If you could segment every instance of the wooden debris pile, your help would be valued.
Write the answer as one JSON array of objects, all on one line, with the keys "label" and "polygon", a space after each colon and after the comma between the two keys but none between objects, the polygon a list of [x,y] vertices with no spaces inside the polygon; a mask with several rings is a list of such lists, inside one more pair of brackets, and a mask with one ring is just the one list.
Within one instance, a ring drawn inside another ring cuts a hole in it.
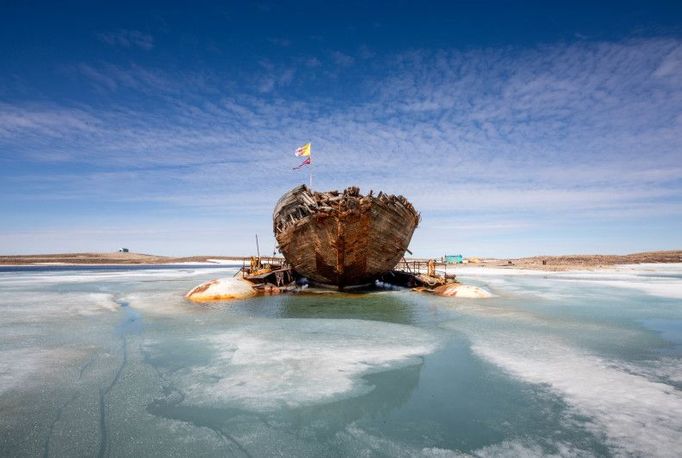
[{"label": "wooden debris pile", "polygon": [[373,203],[388,206],[410,218],[415,213],[419,219],[419,214],[405,197],[401,195],[391,195],[380,192],[375,196],[372,190],[364,197],[360,192],[360,188],[353,186],[349,187],[342,191],[316,192],[308,189],[305,185],[301,185],[285,195],[276,205],[273,215],[273,233],[278,234],[290,226],[295,224],[309,216],[316,214],[322,216],[334,214],[340,215],[348,213],[356,212],[363,208],[367,208]]}]

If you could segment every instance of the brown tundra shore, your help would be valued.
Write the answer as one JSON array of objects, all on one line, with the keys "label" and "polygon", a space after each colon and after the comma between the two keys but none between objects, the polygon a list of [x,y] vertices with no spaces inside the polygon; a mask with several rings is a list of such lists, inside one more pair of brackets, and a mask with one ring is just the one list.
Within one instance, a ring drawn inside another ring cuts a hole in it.
[{"label": "brown tundra shore", "polygon": [[[493,258],[481,259],[480,263],[468,265],[470,266],[518,268],[554,271],[580,269],[589,269],[626,264],[659,263],[682,263],[682,250],[671,250],[636,253],[624,255],[580,255],[538,256],[519,258]],[[242,256],[209,256],[172,257],[135,253],[115,253],[73,253],[51,254],[21,255],[8,255],[0,256],[0,265],[127,265],[197,263],[226,261],[247,262],[251,258]]]}]

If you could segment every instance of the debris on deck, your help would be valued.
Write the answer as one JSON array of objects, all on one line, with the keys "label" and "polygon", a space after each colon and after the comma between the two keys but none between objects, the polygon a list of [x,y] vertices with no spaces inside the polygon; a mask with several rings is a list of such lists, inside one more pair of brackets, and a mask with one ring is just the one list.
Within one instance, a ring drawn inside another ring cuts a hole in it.
[{"label": "debris on deck", "polygon": [[[302,292],[307,280],[298,273],[282,257],[251,257],[248,266],[245,261],[242,267],[232,278],[220,278],[206,282],[194,288],[184,296],[188,299],[195,302],[223,301],[235,299],[246,299],[255,296]],[[407,261],[403,259],[394,269],[383,274],[378,279],[379,284],[410,288],[415,291],[432,293],[436,295],[477,298],[492,297],[490,293],[480,288],[458,283],[454,274],[436,270],[436,260]],[[372,289],[377,285],[373,285],[366,289]]]}]

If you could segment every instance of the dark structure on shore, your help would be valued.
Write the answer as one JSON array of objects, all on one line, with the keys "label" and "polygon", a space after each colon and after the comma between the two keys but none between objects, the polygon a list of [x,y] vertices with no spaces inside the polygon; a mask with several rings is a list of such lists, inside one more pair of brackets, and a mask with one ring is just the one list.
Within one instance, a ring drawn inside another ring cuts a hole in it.
[{"label": "dark structure on shore", "polygon": [[320,285],[334,286],[340,289],[367,285],[372,283],[381,275],[392,270],[404,255],[410,242],[412,235],[420,220],[420,215],[403,196],[388,195],[381,192],[377,195],[361,195],[357,187],[350,187],[343,191],[315,192],[302,185],[284,194],[276,204],[273,216],[274,233],[282,253],[288,262],[297,273]]}]

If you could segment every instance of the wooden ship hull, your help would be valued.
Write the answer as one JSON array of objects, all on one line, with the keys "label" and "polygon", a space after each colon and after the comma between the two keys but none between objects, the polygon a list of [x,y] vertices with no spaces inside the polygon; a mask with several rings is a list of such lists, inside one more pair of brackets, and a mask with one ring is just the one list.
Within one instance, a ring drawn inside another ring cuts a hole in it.
[{"label": "wooden ship hull", "polygon": [[404,255],[420,219],[419,214],[404,197],[383,194],[362,196],[358,188],[352,187],[344,191],[314,192],[301,185],[284,194],[277,203],[273,215],[274,232],[282,254],[296,272],[317,284],[337,287],[341,289],[372,284],[381,275],[393,269]]}]

